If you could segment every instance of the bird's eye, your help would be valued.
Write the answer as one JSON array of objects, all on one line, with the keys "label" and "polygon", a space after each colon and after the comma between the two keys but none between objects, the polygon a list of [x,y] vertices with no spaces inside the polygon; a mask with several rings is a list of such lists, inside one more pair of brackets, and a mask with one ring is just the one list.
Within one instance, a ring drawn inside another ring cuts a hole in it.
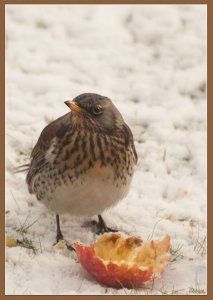
[{"label": "bird's eye", "polygon": [[100,115],[101,114],[103,110],[102,106],[98,105],[95,105],[97,106],[92,107],[92,113],[95,115]]}]

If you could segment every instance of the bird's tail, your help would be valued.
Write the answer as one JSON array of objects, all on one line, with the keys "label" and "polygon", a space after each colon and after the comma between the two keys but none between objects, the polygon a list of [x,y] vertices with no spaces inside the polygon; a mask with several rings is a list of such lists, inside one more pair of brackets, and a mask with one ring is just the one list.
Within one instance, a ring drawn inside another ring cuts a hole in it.
[{"label": "bird's tail", "polygon": [[13,173],[18,173],[25,172],[29,170],[30,164],[28,163],[29,164],[24,164],[17,167],[13,169]]}]

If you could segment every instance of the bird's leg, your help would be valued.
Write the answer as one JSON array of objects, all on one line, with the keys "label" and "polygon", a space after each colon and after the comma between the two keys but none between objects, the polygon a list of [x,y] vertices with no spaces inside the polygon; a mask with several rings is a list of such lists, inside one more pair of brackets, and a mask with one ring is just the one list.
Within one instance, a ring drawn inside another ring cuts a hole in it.
[{"label": "bird's leg", "polygon": [[107,227],[107,226],[101,215],[98,215],[98,219],[99,221],[97,223],[98,230],[97,234],[99,234],[107,232],[116,232],[118,231],[109,227]]},{"label": "bird's leg", "polygon": [[56,214],[56,220],[57,228],[57,232],[56,239],[57,243],[61,240],[63,240],[63,235],[60,228],[60,221],[59,216],[60,215]]},{"label": "bird's leg", "polygon": [[57,243],[61,240],[64,240],[65,243],[65,246],[66,244],[68,250],[72,251],[74,250],[75,252],[75,249],[66,241],[65,241],[63,237],[63,235],[60,228],[60,221],[59,216],[60,215],[56,214],[56,219],[57,229],[56,242],[57,240],[56,244]]}]

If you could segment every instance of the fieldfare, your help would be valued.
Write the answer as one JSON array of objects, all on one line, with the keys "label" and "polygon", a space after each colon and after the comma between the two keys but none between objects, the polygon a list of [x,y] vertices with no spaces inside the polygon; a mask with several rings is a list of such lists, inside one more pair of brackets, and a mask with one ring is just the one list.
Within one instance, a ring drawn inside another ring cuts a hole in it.
[{"label": "fieldfare", "polygon": [[31,159],[26,179],[28,186],[29,192],[36,195],[37,199],[41,201],[50,209],[56,213],[57,229],[57,241],[64,238],[60,229],[59,214],[67,213],[77,216],[93,216],[97,214],[99,221],[97,224],[100,233],[112,230],[107,227],[101,215],[104,210],[111,207],[127,195],[135,166],[137,162],[137,154],[135,148],[131,131],[125,122],[121,114],[109,98],[97,94],[89,93],[85,93],[78,96],[71,101],[65,101],[65,104],[69,107],[71,111],[47,125],[42,131],[38,140],[31,153]]}]

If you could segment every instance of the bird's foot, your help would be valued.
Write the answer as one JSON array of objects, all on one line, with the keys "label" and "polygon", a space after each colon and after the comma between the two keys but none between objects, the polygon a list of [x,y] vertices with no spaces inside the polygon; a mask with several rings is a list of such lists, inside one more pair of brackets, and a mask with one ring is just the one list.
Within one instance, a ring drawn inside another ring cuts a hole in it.
[{"label": "bird's foot", "polygon": [[119,230],[113,229],[107,226],[101,215],[98,215],[98,220],[99,218],[98,222],[94,220],[91,222],[94,227],[95,225],[97,229],[96,232],[98,234],[102,234],[108,232],[116,232]]},{"label": "bird's foot", "polygon": [[62,238],[63,239],[57,239],[57,241],[52,245],[55,246],[60,249],[64,249],[65,246],[68,250],[72,251],[75,251],[75,249],[71,246],[69,242],[68,242]]},{"label": "bird's foot", "polygon": [[[68,250],[72,251],[76,251],[75,250],[70,244],[70,243],[65,240],[64,239],[63,235],[60,229],[60,227],[58,224],[57,228],[56,243],[52,244],[55,246],[56,245],[60,246],[58,247],[63,249],[64,247],[65,246],[66,246]],[[60,241],[61,243],[63,245],[60,245]]]},{"label": "bird's foot", "polygon": [[68,250],[72,251],[76,251],[74,247],[73,247],[66,241],[65,240],[65,244]]}]

